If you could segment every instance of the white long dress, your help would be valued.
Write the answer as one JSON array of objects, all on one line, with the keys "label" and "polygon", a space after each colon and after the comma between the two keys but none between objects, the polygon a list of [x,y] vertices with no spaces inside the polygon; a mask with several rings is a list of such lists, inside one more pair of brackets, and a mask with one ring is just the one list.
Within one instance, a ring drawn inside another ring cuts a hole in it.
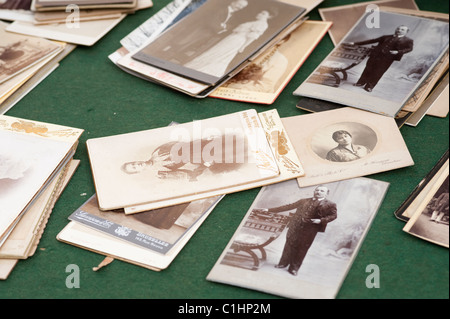
[{"label": "white long dress", "polygon": [[251,43],[257,39],[267,30],[268,26],[267,20],[255,20],[255,21],[244,23],[235,28],[230,35],[227,36],[212,47],[183,66],[208,74],[219,77],[223,76],[226,72],[229,65],[238,53]]}]

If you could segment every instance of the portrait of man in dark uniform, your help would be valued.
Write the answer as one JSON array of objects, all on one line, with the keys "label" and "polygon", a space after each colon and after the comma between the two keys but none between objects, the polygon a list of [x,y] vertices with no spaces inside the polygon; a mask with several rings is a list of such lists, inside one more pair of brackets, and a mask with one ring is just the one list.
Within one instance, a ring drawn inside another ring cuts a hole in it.
[{"label": "portrait of man in dark uniform", "polygon": [[267,209],[268,212],[279,213],[295,209],[295,213],[291,218],[288,224],[288,229],[286,237],[286,242],[279,263],[274,267],[279,268],[284,268],[288,267],[288,272],[293,275],[297,275],[299,269],[318,232],[325,232],[327,224],[331,222],[337,218],[337,207],[335,203],[325,198],[329,195],[329,190],[326,186],[320,185],[315,188],[314,193],[312,198],[301,199],[296,202],[278,207]]},{"label": "portrait of man in dark uniform", "polygon": [[396,61],[400,61],[403,55],[413,51],[414,41],[410,38],[406,36],[409,30],[408,26],[402,25],[397,27],[393,35],[387,35],[379,37],[378,38],[364,41],[346,43],[349,45],[359,45],[357,46],[379,43],[371,51],[365,68],[358,81],[353,85],[363,87],[367,92],[371,92],[395,60]]}]

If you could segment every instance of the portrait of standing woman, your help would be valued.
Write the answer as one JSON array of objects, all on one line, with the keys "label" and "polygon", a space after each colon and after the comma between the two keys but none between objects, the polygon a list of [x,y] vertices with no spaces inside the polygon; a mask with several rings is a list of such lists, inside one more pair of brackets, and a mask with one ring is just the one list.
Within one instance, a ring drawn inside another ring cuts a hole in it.
[{"label": "portrait of standing woman", "polygon": [[270,15],[266,9],[256,15],[255,20],[249,22],[243,23],[235,28],[231,33],[211,48],[195,58],[191,61],[185,64],[185,66],[201,72],[220,77],[225,74],[231,61],[239,54],[243,52],[250,44],[261,36],[268,29],[268,22]]}]

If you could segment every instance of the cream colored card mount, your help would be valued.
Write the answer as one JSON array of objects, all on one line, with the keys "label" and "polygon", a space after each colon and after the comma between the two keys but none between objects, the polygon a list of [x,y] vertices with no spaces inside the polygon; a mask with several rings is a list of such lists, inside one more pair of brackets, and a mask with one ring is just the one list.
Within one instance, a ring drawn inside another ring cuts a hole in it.
[{"label": "cream colored card mount", "polygon": [[299,186],[306,186],[364,176],[396,169],[414,165],[411,155],[394,119],[392,118],[356,109],[346,107],[339,109],[297,116],[282,118],[283,124],[303,165],[305,172],[305,176],[298,178]]}]

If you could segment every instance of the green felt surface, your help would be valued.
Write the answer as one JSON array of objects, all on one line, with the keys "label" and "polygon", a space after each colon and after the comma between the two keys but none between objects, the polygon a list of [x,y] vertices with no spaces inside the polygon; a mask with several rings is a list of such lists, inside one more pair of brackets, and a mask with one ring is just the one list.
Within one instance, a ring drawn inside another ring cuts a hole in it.
[{"label": "green felt surface", "polygon": [[[161,272],[155,272],[117,260],[97,273],[92,270],[104,257],[57,241],[56,236],[68,222],[67,217],[95,192],[85,143],[87,139],[165,126],[172,121],[185,122],[212,117],[251,108],[261,111],[276,107],[281,117],[307,114],[295,107],[298,100],[292,93],[334,47],[327,34],[272,106],[241,103],[211,98],[196,99],[132,76],[120,70],[109,61],[108,56],[118,48],[121,39],[169,2],[168,0],[154,0],[154,6],[127,17],[115,28],[92,47],[77,47],[54,72],[10,110],[7,115],[70,126],[84,129],[75,158],[80,159],[81,164],[54,208],[35,255],[29,259],[20,261],[7,280],[0,282],[0,298],[64,298],[73,299],[96,298],[179,298],[183,299],[198,298],[228,299],[233,298],[275,299],[279,297],[260,292],[207,281],[206,277],[228,242],[259,191],[255,189],[228,195],[224,198],[168,268]],[[405,223],[394,217],[393,213],[448,148],[449,126],[448,119],[426,116],[418,127],[402,126],[401,131],[415,162],[415,166],[370,176],[390,183],[389,191],[338,294],[337,299],[360,298],[364,299],[449,298],[449,260],[448,249],[427,242],[401,231]],[[80,288],[66,288],[66,267],[69,263],[80,266]],[[380,288],[366,288],[366,266],[370,264],[377,264],[380,270]],[[448,13],[449,7],[448,1],[434,1],[416,0],[420,9]],[[328,0],[319,7],[329,7],[352,3],[348,1]],[[311,20],[321,20],[316,8],[309,16]]]}]

